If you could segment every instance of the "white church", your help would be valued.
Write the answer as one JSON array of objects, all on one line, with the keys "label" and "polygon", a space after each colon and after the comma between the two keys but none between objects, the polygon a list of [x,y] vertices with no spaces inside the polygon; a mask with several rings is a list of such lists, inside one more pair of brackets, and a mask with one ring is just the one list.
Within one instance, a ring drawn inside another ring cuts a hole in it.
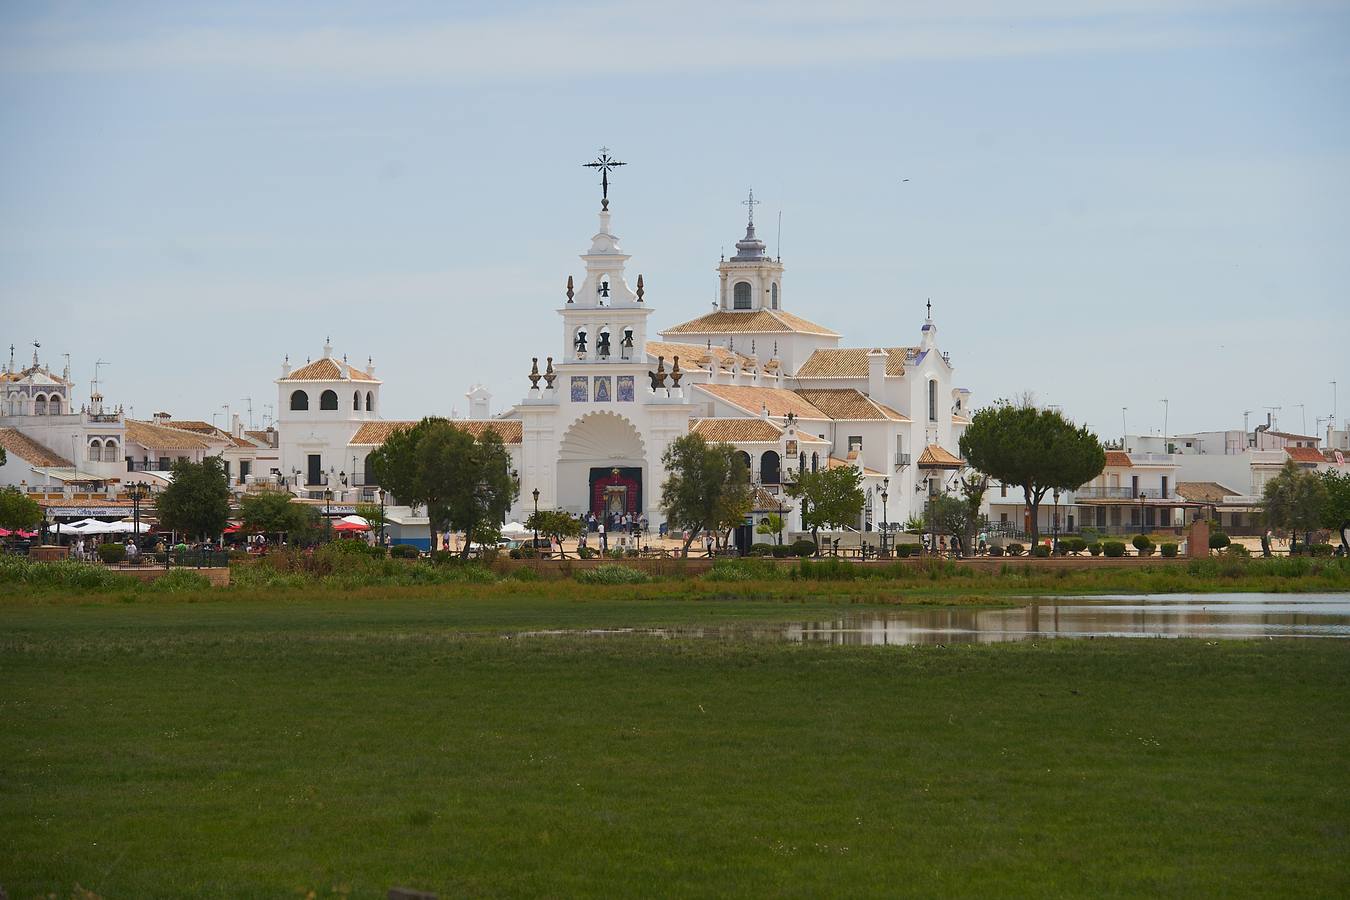
[{"label": "white church", "polygon": [[[501,416],[489,418],[487,393],[479,387],[469,393],[471,418],[455,423],[476,432],[492,428],[504,438],[520,480],[520,498],[510,517],[523,521],[533,508],[536,488],[539,506],[578,513],[646,515],[653,531],[666,519],[660,508],[664,452],[675,438],[693,431],[733,445],[744,454],[756,488],[755,518],[783,510],[789,531],[800,531],[800,517],[782,488],[801,470],[850,465],[862,473],[869,503],[855,528],[870,532],[881,521],[903,522],[961,466],[956,447],[970,406],[970,392],[954,386],[952,362],[939,349],[930,307],[916,344],[842,348],[839,333],[789,312],[782,260],[770,256],[754,232],[753,209],[734,256],[719,261],[720,297],[716,310],[652,333],[648,323],[656,309],[646,296],[641,274],[633,281],[608,208],[607,156],[600,157],[605,189],[596,231],[581,259],[584,268],[579,285],[571,275],[558,307],[558,344],[533,358],[525,397]],[[364,461],[393,431],[414,424],[380,418],[380,388],[373,365],[354,366],[325,345],[323,357],[295,370],[285,364],[277,383],[280,475],[300,495],[344,503],[372,500],[377,488]]]}]

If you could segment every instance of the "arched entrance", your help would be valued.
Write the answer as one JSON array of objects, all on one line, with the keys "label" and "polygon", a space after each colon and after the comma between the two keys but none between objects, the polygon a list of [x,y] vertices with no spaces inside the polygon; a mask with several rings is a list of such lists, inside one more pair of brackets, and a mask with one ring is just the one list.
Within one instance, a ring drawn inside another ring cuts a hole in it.
[{"label": "arched entrance", "polygon": [[566,432],[560,445],[557,467],[558,504],[567,511],[581,514],[593,512],[598,516],[630,514],[636,517],[643,512],[649,500],[647,496],[645,447],[640,434],[630,421],[615,413],[598,412],[585,415],[573,423]]}]

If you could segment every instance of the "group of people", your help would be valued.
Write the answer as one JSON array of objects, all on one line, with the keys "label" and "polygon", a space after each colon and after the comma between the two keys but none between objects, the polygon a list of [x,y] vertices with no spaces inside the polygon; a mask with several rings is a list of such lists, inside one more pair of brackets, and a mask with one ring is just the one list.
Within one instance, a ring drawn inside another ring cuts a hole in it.
[{"label": "group of people", "polygon": [[646,514],[634,515],[630,512],[614,513],[598,516],[592,510],[584,518],[585,527],[578,541],[578,550],[589,547],[589,535],[596,535],[597,548],[601,554],[608,552],[612,542],[614,547],[624,550],[638,547],[639,542],[638,535],[648,533],[649,523]]}]

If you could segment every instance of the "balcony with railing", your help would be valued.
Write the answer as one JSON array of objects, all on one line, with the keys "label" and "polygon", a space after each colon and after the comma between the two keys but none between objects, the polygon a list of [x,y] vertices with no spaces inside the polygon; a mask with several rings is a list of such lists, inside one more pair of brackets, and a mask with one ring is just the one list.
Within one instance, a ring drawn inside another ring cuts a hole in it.
[{"label": "balcony with railing", "polygon": [[1160,488],[1141,488],[1137,490],[1129,486],[1087,486],[1076,489],[1072,494],[1074,502],[1091,501],[1117,501],[1138,503],[1141,499],[1145,501],[1166,501],[1183,499],[1172,490],[1164,491]]},{"label": "balcony with railing", "polygon": [[895,454],[895,468],[898,470],[903,468],[911,464],[911,454],[897,451]]}]

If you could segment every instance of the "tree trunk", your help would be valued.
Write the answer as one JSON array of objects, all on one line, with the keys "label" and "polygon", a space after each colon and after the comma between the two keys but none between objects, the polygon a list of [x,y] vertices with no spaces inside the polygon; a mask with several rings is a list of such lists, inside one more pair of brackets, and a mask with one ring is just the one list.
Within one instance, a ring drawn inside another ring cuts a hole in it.
[{"label": "tree trunk", "polygon": [[688,557],[689,549],[699,532],[703,531],[701,523],[697,529],[692,528],[688,530],[688,535],[684,540],[682,550],[682,557]]},{"label": "tree trunk", "polygon": [[1024,498],[1027,506],[1030,512],[1030,520],[1028,532],[1029,540],[1028,552],[1037,545],[1039,535],[1038,526],[1038,518],[1040,499],[1034,499],[1031,491],[1024,487]]}]

